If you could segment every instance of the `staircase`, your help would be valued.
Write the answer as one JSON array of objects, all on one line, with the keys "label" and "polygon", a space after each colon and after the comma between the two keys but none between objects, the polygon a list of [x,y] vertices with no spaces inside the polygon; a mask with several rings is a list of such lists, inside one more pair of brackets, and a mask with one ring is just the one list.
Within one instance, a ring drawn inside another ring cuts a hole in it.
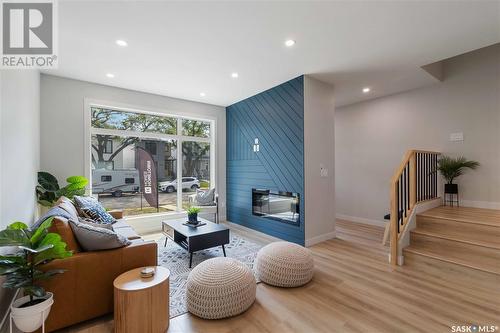
[{"label": "staircase", "polygon": [[450,207],[442,206],[417,214],[416,228],[410,232],[410,245],[403,250],[406,263],[410,263],[426,261],[430,264],[448,265],[451,269],[468,268],[500,277],[500,211],[496,210],[462,207]]}]

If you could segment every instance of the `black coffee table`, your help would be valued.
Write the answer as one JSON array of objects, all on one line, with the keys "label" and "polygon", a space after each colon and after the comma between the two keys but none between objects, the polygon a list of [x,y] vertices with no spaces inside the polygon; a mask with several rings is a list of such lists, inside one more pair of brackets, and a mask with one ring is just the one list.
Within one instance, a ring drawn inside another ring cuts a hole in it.
[{"label": "black coffee table", "polygon": [[205,219],[199,218],[199,221],[206,224],[195,228],[183,224],[186,223],[186,219],[178,219],[166,220],[162,222],[162,231],[166,236],[165,247],[169,238],[190,253],[190,258],[189,269],[192,265],[192,258],[194,252],[214,247],[221,246],[225,257],[226,255],[224,245],[230,243],[230,233],[228,228],[219,224],[213,223]]}]

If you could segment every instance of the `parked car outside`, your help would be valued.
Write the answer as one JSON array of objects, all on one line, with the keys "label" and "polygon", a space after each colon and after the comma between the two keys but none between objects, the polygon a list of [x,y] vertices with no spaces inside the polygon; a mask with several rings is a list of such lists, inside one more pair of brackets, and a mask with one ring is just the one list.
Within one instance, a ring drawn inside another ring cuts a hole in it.
[{"label": "parked car outside", "polygon": [[[182,180],[182,190],[191,190],[195,191],[196,189],[200,188],[200,181],[195,177],[183,177]],[[171,193],[175,191],[177,191],[177,179],[173,179],[175,180],[169,181],[159,182],[159,190],[163,192]]]}]

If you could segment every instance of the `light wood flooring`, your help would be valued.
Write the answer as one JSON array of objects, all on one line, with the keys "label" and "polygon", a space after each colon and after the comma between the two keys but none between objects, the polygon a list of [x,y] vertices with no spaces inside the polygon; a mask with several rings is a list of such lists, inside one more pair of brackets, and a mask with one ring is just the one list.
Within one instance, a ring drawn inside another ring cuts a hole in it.
[{"label": "light wood flooring", "polygon": [[[495,278],[483,281],[472,273],[457,271],[455,267],[439,266],[434,262],[414,261],[409,265],[393,268],[388,264],[387,255],[388,249],[382,246],[383,228],[337,220],[337,238],[312,246],[315,262],[315,274],[313,280],[304,287],[289,289],[276,288],[260,283],[257,288],[257,301],[246,313],[229,319],[212,321],[203,320],[187,314],[171,319],[168,332],[238,333],[253,332],[302,332],[306,333],[321,332],[451,332],[451,326],[472,324],[500,326],[500,280]],[[108,316],[68,329],[63,332],[96,333],[113,332],[112,318]]]}]

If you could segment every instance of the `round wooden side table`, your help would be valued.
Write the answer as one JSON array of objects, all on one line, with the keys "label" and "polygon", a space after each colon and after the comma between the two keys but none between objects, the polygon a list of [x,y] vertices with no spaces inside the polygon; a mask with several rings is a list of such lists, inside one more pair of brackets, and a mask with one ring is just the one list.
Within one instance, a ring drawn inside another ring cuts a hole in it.
[{"label": "round wooden side table", "polygon": [[141,278],[140,272],[144,267],[134,269],[126,272],[117,277],[114,281],[114,331],[117,333],[135,333],[139,332],[150,333],[166,332],[169,325],[169,279],[170,271],[164,267],[156,266],[156,272],[154,276],[150,278]]}]

